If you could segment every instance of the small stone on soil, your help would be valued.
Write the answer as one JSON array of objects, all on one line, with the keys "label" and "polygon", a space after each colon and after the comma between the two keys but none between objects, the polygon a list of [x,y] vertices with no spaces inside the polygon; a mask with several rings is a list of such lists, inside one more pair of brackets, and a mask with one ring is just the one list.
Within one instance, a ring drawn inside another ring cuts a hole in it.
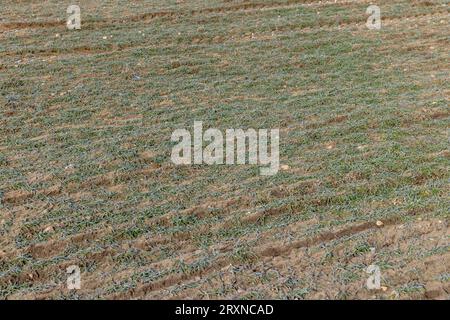
[{"label": "small stone on soil", "polygon": [[44,231],[45,233],[49,233],[54,231],[54,228],[51,226],[49,226],[45,228]]}]

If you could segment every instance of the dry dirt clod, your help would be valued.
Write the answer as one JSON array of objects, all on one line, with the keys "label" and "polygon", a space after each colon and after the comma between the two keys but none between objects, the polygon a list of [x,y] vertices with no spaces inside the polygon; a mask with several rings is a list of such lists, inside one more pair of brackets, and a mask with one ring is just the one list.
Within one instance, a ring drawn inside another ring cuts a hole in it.
[{"label": "dry dirt clod", "polygon": [[376,226],[381,227],[385,224],[380,220],[377,220],[376,222]]},{"label": "dry dirt clod", "polygon": [[425,288],[425,297],[429,299],[434,299],[438,298],[441,294],[443,290],[442,291],[442,286],[440,282],[430,282],[432,283],[428,283]]},{"label": "dry dirt clod", "polygon": [[290,168],[290,166],[288,165],[281,165],[281,169],[284,171],[291,169]]}]

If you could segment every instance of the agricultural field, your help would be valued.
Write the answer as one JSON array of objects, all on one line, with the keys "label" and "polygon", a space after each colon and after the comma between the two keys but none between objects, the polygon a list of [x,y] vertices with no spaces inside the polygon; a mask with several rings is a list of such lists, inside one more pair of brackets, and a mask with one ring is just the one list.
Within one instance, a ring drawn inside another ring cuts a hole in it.
[{"label": "agricultural field", "polygon": [[[445,0],[323,0],[145,0],[141,1],[101,0],[60,1],[2,0],[0,10],[0,299],[450,299],[450,283],[449,87],[450,63],[449,1]],[[191,132],[195,121],[202,121],[204,128],[255,128],[280,129],[278,174],[263,176],[256,165],[175,165],[171,160],[173,130],[184,128]],[[371,30],[366,26],[368,5],[381,7],[381,30]],[[67,6],[74,4],[81,8],[81,29],[67,29]],[[69,266],[79,266],[81,289],[70,290],[67,284]],[[380,268],[381,286],[368,289],[368,266]]]}]

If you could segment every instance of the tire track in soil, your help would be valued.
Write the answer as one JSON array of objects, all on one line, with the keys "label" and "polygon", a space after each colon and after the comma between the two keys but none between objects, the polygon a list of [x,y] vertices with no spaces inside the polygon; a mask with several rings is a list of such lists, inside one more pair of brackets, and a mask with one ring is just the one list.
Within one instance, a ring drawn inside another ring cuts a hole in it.
[{"label": "tire track in soil", "polygon": [[[233,250],[228,250],[215,261],[207,268],[186,274],[171,274],[167,277],[139,287],[129,291],[110,295],[106,298],[111,299],[138,298],[155,291],[159,291],[183,282],[212,273],[232,263],[232,259],[225,255]],[[354,235],[370,229],[380,229],[373,221],[360,224],[354,225],[335,232],[324,232],[314,237],[298,241],[289,246],[285,249],[278,251],[274,254],[260,254],[260,257],[272,257],[280,255],[288,254],[294,249],[314,246],[320,243],[328,242],[348,236]],[[27,270],[20,274],[1,279],[3,284],[9,281],[24,283],[32,281],[33,283],[37,282],[41,283],[51,278],[52,273],[63,270],[65,266],[69,265],[71,261],[67,261],[55,267],[39,270]],[[97,263],[104,261],[115,252],[107,248],[100,252],[91,254]],[[401,221],[401,217],[395,217],[384,221],[384,226],[389,226],[397,224]],[[61,290],[58,286],[47,293],[40,294],[41,298],[51,297],[52,293],[53,294]],[[183,256],[189,255],[190,251],[184,253]],[[124,278],[113,278],[117,281]],[[157,264],[162,261],[151,262]],[[272,240],[265,238],[266,242]],[[228,244],[226,247],[231,248]]]},{"label": "tire track in soil", "polygon": [[[152,217],[144,223],[148,227],[153,227],[157,225],[166,226],[174,226],[171,219],[179,215],[193,215],[200,219],[211,216],[223,216],[232,211],[245,211],[250,209],[251,201],[248,197],[237,196],[222,200],[213,208],[221,210],[219,212],[209,213],[210,205],[195,205],[186,209],[181,212],[169,212],[163,215]],[[238,218],[238,224],[242,226],[256,224],[278,216],[287,212],[294,214],[293,212],[300,212],[305,205],[323,206],[328,205],[332,198],[314,198],[305,202],[303,198],[297,202],[291,203],[284,206],[276,208],[271,208],[244,215]],[[26,253],[30,253],[34,256],[42,258],[42,254],[51,254],[55,255],[66,247],[59,247],[60,243],[53,241],[35,244],[26,247]],[[234,216],[223,221],[208,228],[204,227],[199,230],[201,236],[211,231],[216,233],[222,228],[229,228],[237,225]],[[189,231],[175,233],[166,239],[160,239],[156,242],[168,243],[169,239],[176,239],[181,241],[192,240],[193,233]],[[93,185],[97,186],[112,184],[103,176],[92,179],[83,187],[88,188],[95,182]],[[307,194],[314,193],[317,181],[310,181],[304,185]],[[422,177],[416,184],[421,185],[436,177]],[[84,234],[73,236],[73,240],[77,243],[79,238],[84,241]],[[126,177],[130,179],[137,176],[136,173],[130,172]],[[237,203],[242,203],[243,205],[237,208],[231,208]],[[76,193],[73,189],[69,194]],[[128,226],[125,222],[121,227]],[[94,232],[98,234],[98,230]],[[40,249],[43,245],[43,250]]]},{"label": "tire track in soil", "polygon": [[[414,220],[406,224],[401,226],[392,225],[375,230],[367,236],[368,241],[375,244],[373,245],[384,252],[398,250],[399,245],[416,241],[426,241],[427,238],[434,233],[442,234],[445,233],[445,227],[441,229],[436,229],[436,225],[437,221],[434,221],[434,226],[430,226],[425,228],[419,228],[418,224],[429,223],[425,221],[421,222]],[[316,260],[316,264],[296,265],[297,269],[303,274],[314,274],[318,269],[320,273],[324,272],[328,266],[339,264],[347,265],[356,263],[371,264],[373,257],[361,258],[364,256],[346,255],[341,255],[338,253],[333,261],[329,261],[323,265]],[[297,254],[289,254],[278,258],[277,265],[288,265],[298,258]],[[322,274],[320,278],[322,286],[318,291],[327,291],[329,284],[327,276]],[[397,270],[391,269],[392,274],[387,276],[391,288],[397,286],[392,282],[392,276],[397,274]],[[344,242],[336,245],[341,248],[344,248],[353,241],[358,240],[350,238]],[[430,259],[441,261],[443,257],[439,252],[433,253],[440,256],[431,258]],[[404,281],[398,282],[398,285],[407,283],[411,277],[405,276]],[[398,261],[389,261],[394,264],[405,262],[401,257]],[[417,267],[417,261],[413,259],[412,264],[416,265],[412,268]],[[436,272],[434,269],[430,278],[434,278]],[[429,243],[423,243],[427,244],[430,250],[433,245]],[[321,252],[326,251],[325,247],[320,249]],[[202,290],[201,285],[195,289]],[[436,234],[432,238],[439,238]],[[400,240],[395,242],[394,237]],[[259,286],[264,289],[264,284]],[[402,270],[406,269],[402,264]],[[276,282],[271,282],[276,285]],[[361,298],[368,298],[366,297],[358,297]],[[402,235],[397,237],[398,234]],[[189,288],[186,290],[189,292]]]},{"label": "tire track in soil", "polygon": [[[168,277],[149,284],[143,285],[128,292],[121,293],[107,297],[107,299],[121,299],[138,298],[146,295],[152,292],[169,288],[182,282],[185,284],[195,278],[205,276],[219,270],[232,263],[232,259],[225,254],[231,252],[231,250],[218,257],[216,261],[212,262],[208,268],[187,274],[177,275],[172,275]],[[373,221],[347,227],[337,232],[325,232],[311,238],[297,241],[287,246],[279,247],[273,247],[260,250],[257,254],[262,258],[267,257],[274,257],[290,253],[294,249],[310,247],[317,245],[321,243],[325,243],[345,237],[357,234],[367,230],[379,228]],[[384,220],[384,226],[395,225],[401,221],[400,216]],[[272,240],[266,239],[267,243]]]},{"label": "tire track in soil", "polygon": [[145,284],[126,292],[123,292],[106,296],[106,299],[120,299],[135,299],[139,297],[144,296],[149,293],[155,291],[164,289],[178,284],[182,282],[184,283],[188,282],[194,278],[204,276],[224,267],[231,262],[227,257],[218,257],[210,266],[204,269],[191,272],[187,274],[172,274],[165,278],[155,281],[151,283]]},{"label": "tire track in soil", "polygon": [[[36,259],[48,259],[61,254],[67,249],[68,245],[73,244],[82,245],[81,249],[86,248],[90,245],[90,241],[109,234],[112,234],[112,230],[99,229],[95,231],[87,232],[75,235],[61,241],[56,240],[52,240],[31,245],[7,255],[10,258],[19,256],[21,254],[29,254]],[[182,248],[182,243],[192,239],[192,232],[176,233],[171,236],[156,239],[144,237],[144,243],[140,243],[143,239],[141,238],[122,243],[126,246],[134,247],[140,250],[145,250],[150,247],[167,244],[177,240],[177,247],[171,247],[172,250],[178,250]],[[171,218],[182,213],[171,212],[165,215],[152,218],[149,221],[145,222],[146,226],[153,226],[157,224],[171,225]],[[17,278],[22,282],[29,281],[28,274],[35,272],[33,269],[26,269],[18,276],[7,276],[6,278],[0,279],[0,283],[11,281]],[[198,217],[204,217],[206,214],[207,206],[199,205],[184,210],[184,214],[193,214]],[[222,209],[226,211],[228,207],[241,201],[241,196],[223,200],[219,206]],[[45,280],[44,274],[51,275],[51,271],[47,271],[47,269],[43,269],[36,273],[35,280],[40,279],[41,281]],[[129,223],[123,223],[114,227],[117,231],[127,227]],[[202,231],[206,234],[206,229]],[[118,242],[122,239],[117,238]],[[111,251],[107,249],[102,251]]]},{"label": "tire track in soil", "polygon": [[[257,250],[259,255],[263,257],[274,257],[289,254],[292,250],[297,249],[315,246],[322,243],[326,243],[332,241],[345,237],[354,235],[371,229],[375,229],[379,228],[375,222],[369,222],[371,221],[350,226],[338,231],[333,232],[331,231],[320,233],[316,236],[309,238],[301,240],[295,241],[287,245],[279,246],[271,246]],[[396,216],[383,221],[384,226],[389,226],[397,224],[401,221],[401,216]]]},{"label": "tire track in soil", "polygon": [[[119,19],[105,20],[107,19],[93,20],[82,20],[83,28],[88,30],[106,28],[112,25],[125,24],[132,22],[149,21],[159,18],[167,18],[171,21],[187,16],[199,16],[207,14],[216,13],[224,14],[232,12],[248,12],[275,9],[286,9],[298,7],[319,7],[331,5],[345,6],[353,4],[362,4],[371,3],[371,0],[349,0],[337,2],[335,1],[320,1],[291,0],[284,2],[260,3],[247,3],[230,6],[213,8],[204,8],[185,12],[179,11],[161,11],[151,12]],[[26,29],[33,29],[59,27],[65,26],[65,20],[54,20],[52,21],[14,22],[8,22],[0,24],[0,30],[4,31]]]},{"label": "tire track in soil", "polygon": [[[133,44],[110,44],[99,47],[90,47],[86,45],[72,48],[65,48],[33,49],[10,52],[0,53],[0,57],[21,57],[28,55],[35,58],[52,56],[53,57],[61,57],[75,55],[87,56],[105,54],[109,55],[130,50],[153,48],[169,48],[179,44],[175,41],[171,42],[167,42],[164,46],[152,47]],[[305,33],[327,31],[334,31],[352,27],[360,29],[365,29],[365,22],[355,16],[349,23],[338,23],[335,21],[327,21],[319,22],[318,26],[299,27],[295,25],[279,26],[275,27],[267,32],[266,36],[269,39],[259,39],[260,40],[270,40],[275,39],[269,34],[276,31],[278,36],[282,32],[291,32],[295,31]],[[259,37],[253,38],[249,36],[242,39],[235,39],[234,36],[242,35],[241,33],[226,37],[222,36],[206,37],[192,37],[190,40],[190,45],[196,45],[200,44],[213,45],[222,44],[229,41],[236,43],[243,43],[258,40]],[[384,17],[382,21],[385,25],[408,19],[419,21],[426,18],[440,18],[447,17],[448,12],[436,12],[432,13],[417,14],[410,16]]]}]

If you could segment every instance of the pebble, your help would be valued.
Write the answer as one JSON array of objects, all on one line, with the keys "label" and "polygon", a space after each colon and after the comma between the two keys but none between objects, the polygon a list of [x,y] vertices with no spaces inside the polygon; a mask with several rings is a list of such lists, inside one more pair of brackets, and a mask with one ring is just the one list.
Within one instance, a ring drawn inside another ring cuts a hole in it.
[{"label": "pebble", "polygon": [[54,231],[53,227],[51,226],[49,226],[45,228],[44,231],[45,233],[49,233]]}]

